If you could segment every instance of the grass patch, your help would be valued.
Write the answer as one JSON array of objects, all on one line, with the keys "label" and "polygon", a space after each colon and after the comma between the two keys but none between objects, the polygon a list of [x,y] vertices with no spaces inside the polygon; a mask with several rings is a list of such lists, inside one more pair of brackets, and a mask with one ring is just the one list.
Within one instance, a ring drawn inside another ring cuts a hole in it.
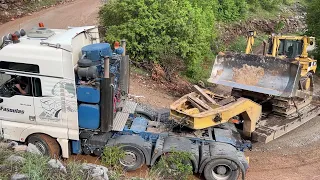
[{"label": "grass patch", "polygon": [[123,166],[121,165],[119,160],[121,159],[125,156],[124,152],[121,148],[121,146],[109,146],[104,149],[101,161],[101,164],[107,167],[107,168],[112,171],[109,173],[109,179],[112,180],[117,180],[124,176],[124,173]]},{"label": "grass patch", "polygon": [[[83,170],[81,166],[82,163],[75,161],[71,161],[65,164],[64,164],[68,173],[65,173],[58,169],[51,168],[48,164],[50,157],[44,156],[28,153],[16,153],[10,150],[4,148],[0,148],[0,180],[7,180],[11,179],[11,176],[15,174],[26,174],[29,179],[36,180],[66,180],[64,179],[73,180],[84,180],[91,179],[90,174],[88,170]],[[26,159],[23,163],[9,163],[4,161],[11,155],[18,155]]]},{"label": "grass patch", "polygon": [[51,159],[50,158],[45,156],[41,156],[29,153],[25,153],[23,157],[27,159],[26,160],[22,167],[20,172],[24,174],[27,174],[30,179],[45,180],[49,178],[47,175],[48,173],[46,172],[50,170],[49,169],[47,162]]}]

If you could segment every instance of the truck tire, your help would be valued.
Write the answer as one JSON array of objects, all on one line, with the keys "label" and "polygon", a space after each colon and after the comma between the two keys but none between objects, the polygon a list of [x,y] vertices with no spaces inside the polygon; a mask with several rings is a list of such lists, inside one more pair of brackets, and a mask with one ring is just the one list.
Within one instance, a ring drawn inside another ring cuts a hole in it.
[{"label": "truck tire", "polygon": [[46,155],[49,156],[53,158],[58,158],[60,155],[60,147],[57,141],[53,138],[47,135],[43,134],[34,134],[36,135],[31,135],[28,139],[28,143],[31,143],[35,145],[41,153],[42,155]]},{"label": "truck tire", "polygon": [[123,165],[125,170],[128,171],[133,171],[140,168],[145,162],[145,158],[143,152],[139,149],[135,147],[127,145],[123,145],[122,144],[121,149],[124,150],[124,158],[123,158],[119,160],[121,165]]},{"label": "truck tire", "polygon": [[204,175],[206,180],[235,180],[238,178],[239,174],[238,166],[233,162],[229,160],[225,159],[215,159],[211,161],[205,166],[204,173]]}]

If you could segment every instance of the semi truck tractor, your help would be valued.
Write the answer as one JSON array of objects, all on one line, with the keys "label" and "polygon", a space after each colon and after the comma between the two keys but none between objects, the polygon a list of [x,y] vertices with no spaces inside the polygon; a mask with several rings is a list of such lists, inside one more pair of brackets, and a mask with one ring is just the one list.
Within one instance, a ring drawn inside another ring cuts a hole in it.
[{"label": "semi truck tractor", "polygon": [[138,169],[144,164],[152,167],[165,154],[175,151],[189,152],[190,156],[190,163],[195,173],[203,173],[206,179],[236,179],[241,175],[244,180],[249,161],[244,154],[244,150],[251,148],[251,143],[242,139],[234,125],[229,123],[222,124],[199,131],[181,126],[168,117],[170,112],[152,111],[148,108],[128,99],[129,79],[129,57],[125,51],[125,41],[121,41],[121,46],[114,46],[108,43],[101,43],[98,28],[94,26],[76,27],[69,27],[65,29],[50,29],[41,25],[26,32],[22,29],[1,38],[0,43],[0,136],[5,139],[16,141],[27,144],[31,143],[35,145],[43,155],[67,158],[72,154],[81,154],[101,156],[103,149],[107,146],[120,146],[126,155],[119,161],[128,172]]}]

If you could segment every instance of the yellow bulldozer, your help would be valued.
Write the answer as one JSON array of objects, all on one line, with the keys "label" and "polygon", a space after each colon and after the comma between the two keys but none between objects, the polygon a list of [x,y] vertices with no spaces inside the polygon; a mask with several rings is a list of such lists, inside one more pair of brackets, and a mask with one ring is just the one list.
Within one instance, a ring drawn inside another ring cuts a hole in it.
[{"label": "yellow bulldozer", "polygon": [[171,105],[171,117],[179,123],[196,130],[202,130],[225,123],[238,123],[237,127],[242,131],[244,135],[255,141],[268,142],[279,137],[292,130],[320,114],[320,107],[311,104],[314,87],[314,76],[317,66],[317,61],[308,56],[308,51],[315,47],[315,38],[304,36],[293,36],[271,35],[268,40],[264,42],[263,54],[258,55],[252,53],[256,32],[249,31],[247,37],[247,45],[245,53],[239,53],[227,52],[218,54],[214,63],[211,75],[207,82],[219,85],[231,87],[232,91],[230,95],[226,96],[219,95],[207,90],[195,86],[195,92],[185,95]]}]

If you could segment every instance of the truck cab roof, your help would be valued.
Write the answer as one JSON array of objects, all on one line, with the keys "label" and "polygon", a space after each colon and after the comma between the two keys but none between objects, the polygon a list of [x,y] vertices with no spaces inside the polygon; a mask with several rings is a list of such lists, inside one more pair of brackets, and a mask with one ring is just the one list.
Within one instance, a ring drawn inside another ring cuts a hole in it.
[{"label": "truck cab roof", "polygon": [[[30,32],[34,32],[39,34],[34,35],[30,34],[20,37],[17,43],[10,42],[5,45],[0,51],[0,61],[31,64],[38,65],[40,70],[40,74],[50,76],[61,77],[65,77],[63,69],[70,66],[73,67],[77,62],[81,55],[81,48],[88,44],[97,43],[99,40],[98,29],[94,26],[85,26],[83,27],[71,27],[67,29],[53,29],[40,28],[31,30]],[[47,35],[45,29],[52,34]],[[72,72],[73,68],[70,69]]]}]

